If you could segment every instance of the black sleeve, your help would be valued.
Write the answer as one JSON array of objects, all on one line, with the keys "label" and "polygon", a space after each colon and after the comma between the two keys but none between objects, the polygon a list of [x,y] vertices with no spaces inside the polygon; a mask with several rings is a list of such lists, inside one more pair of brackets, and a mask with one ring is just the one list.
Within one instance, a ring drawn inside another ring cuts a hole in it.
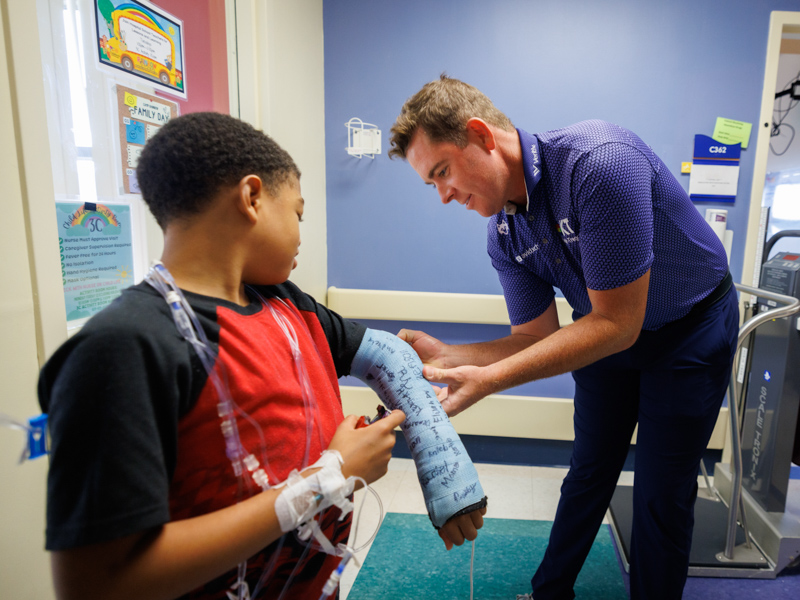
[{"label": "black sleeve", "polygon": [[51,449],[48,489],[46,547],[50,550],[65,549],[114,539],[169,522],[169,482],[176,466],[177,425],[182,399],[190,393],[192,365],[171,321],[160,320],[158,313],[137,314],[131,306],[110,315],[99,314],[54,354],[40,373],[38,390],[41,408],[49,414]]},{"label": "black sleeve", "polygon": [[319,303],[311,296],[303,292],[291,282],[287,282],[279,286],[271,286],[271,291],[280,297],[290,299],[299,310],[311,312],[315,314],[326,336],[334,362],[338,378],[349,375],[353,359],[360,346],[365,332],[367,328],[361,324],[342,317],[338,314]]}]

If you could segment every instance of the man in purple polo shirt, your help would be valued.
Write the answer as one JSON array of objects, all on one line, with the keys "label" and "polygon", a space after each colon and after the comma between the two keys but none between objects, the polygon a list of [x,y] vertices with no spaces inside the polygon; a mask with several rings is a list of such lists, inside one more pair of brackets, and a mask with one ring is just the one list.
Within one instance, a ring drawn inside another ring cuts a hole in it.
[{"label": "man in purple polo shirt", "polygon": [[[392,131],[390,156],[404,157],[426,183],[435,186],[444,204],[454,201],[488,218],[488,252],[502,284],[511,322],[511,334],[503,339],[468,345],[448,345],[420,331],[401,331],[426,364],[425,377],[448,386],[439,397],[449,415],[457,414],[488,395],[533,380],[571,371],[576,383],[573,452],[545,556],[532,580],[532,593],[520,597],[538,600],[574,598],[573,586],[605,514],[626,457],[634,427],[639,426],[636,452],[631,567],[631,598],[680,598],[687,575],[699,463],[714,427],[730,376],[738,323],[738,304],[722,245],[663,162],[632,132],[603,121],[588,121],[535,136],[517,128],[478,89],[445,76],[426,85],[405,103]],[[561,329],[556,312],[554,287],[560,289],[574,310],[574,323]]]}]

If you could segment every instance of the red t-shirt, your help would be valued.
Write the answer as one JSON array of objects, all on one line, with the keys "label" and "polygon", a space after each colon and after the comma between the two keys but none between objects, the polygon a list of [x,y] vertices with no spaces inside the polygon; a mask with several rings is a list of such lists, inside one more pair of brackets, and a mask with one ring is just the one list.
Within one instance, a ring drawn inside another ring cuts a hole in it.
[{"label": "red t-shirt", "polygon": [[[47,549],[63,549],[99,542],[222,509],[261,491],[248,475],[238,479],[226,454],[216,389],[190,345],[179,334],[163,298],[146,283],[131,287],[60,348],[42,371],[39,390],[41,407],[50,414],[51,464],[48,485]],[[287,338],[270,311],[256,297],[248,307],[194,294],[185,294],[218,356],[215,368],[227,382],[233,400],[240,409],[236,422],[243,447],[257,458],[274,484],[284,480],[293,469],[314,463],[328,445],[343,417],[337,378],[348,373],[365,329],[334,314],[289,283],[257,289],[291,324],[299,345],[312,399],[310,427],[297,365]],[[258,598],[276,598],[291,577],[291,598],[316,598],[339,559],[308,548],[291,533],[248,560],[248,583],[251,594],[268,565],[269,577]],[[184,597],[188,598],[223,598],[238,578],[234,569]],[[347,539],[351,518],[338,522],[339,511],[333,507],[323,517],[324,531],[334,545]]]}]

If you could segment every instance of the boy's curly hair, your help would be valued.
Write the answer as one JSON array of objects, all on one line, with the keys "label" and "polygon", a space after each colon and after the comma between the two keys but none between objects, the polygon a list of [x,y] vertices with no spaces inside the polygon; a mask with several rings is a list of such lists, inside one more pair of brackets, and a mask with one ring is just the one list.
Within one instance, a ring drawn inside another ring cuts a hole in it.
[{"label": "boy's curly hair", "polygon": [[235,185],[246,175],[254,174],[260,177],[269,193],[275,194],[280,186],[293,176],[299,179],[300,171],[289,154],[267,135],[240,120],[225,114],[210,112],[197,112],[178,117],[169,121],[146,144],[140,156],[136,171],[139,184],[144,199],[162,229],[174,221],[186,219],[202,212],[222,188]]}]

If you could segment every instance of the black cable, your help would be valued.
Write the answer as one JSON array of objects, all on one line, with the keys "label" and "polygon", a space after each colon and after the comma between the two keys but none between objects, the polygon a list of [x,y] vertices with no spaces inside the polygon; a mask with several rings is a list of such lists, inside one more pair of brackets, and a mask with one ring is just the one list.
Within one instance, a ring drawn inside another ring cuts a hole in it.
[{"label": "black cable", "polygon": [[775,101],[779,103],[779,107],[773,109],[773,115],[778,114],[777,122],[773,118],[773,123],[771,133],[771,137],[777,137],[781,135],[783,126],[789,128],[791,134],[788,142],[785,148],[781,152],[777,152],[770,141],[770,149],[774,155],[781,156],[785,154],[791,146],[796,133],[794,127],[789,124],[783,124],[788,115],[800,102],[800,100],[791,97],[787,108],[782,108],[783,98],[792,87],[800,78],[800,70],[784,87],[782,91],[776,94]]},{"label": "black cable", "polygon": [[771,141],[770,144],[770,149],[775,156],[781,156],[785,154],[789,149],[792,143],[795,136],[795,129],[792,125],[788,124],[780,124],[773,129],[772,137],[775,137],[780,134],[780,128],[787,128],[791,130],[791,135],[787,144],[783,151],[779,152],[775,150]]}]

